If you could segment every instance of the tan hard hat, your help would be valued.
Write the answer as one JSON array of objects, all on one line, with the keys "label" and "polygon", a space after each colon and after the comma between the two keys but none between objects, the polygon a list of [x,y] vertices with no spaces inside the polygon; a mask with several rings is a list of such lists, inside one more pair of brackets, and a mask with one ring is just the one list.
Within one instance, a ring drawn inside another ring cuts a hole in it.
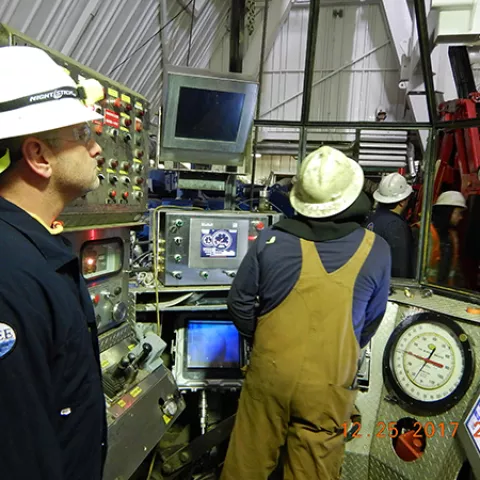
[{"label": "tan hard hat", "polygon": [[359,164],[334,148],[323,146],[308,155],[302,163],[298,179],[290,192],[290,201],[294,209],[303,216],[314,218],[323,218],[333,216],[342,212],[352,205],[361,193],[364,181],[363,170]]}]

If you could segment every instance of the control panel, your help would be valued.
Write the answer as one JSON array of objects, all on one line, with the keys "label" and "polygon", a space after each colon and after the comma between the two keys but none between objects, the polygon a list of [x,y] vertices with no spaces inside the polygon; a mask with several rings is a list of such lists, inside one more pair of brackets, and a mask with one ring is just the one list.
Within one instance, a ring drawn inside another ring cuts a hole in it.
[{"label": "control panel", "polygon": [[66,69],[76,83],[86,78],[94,78],[104,86],[104,97],[94,107],[104,118],[91,124],[94,138],[103,150],[97,157],[97,171],[100,184],[98,188],[68,205],[60,218],[68,227],[121,223],[138,220],[146,208],[146,182],[148,165],[148,147],[149,105],[144,97],[128,88],[49,48],[0,23],[0,45],[16,45],[37,47],[43,49],[60,65]]},{"label": "control panel", "polygon": [[71,242],[80,259],[81,272],[87,284],[95,312],[99,334],[123,323],[127,319],[129,311],[128,282],[128,266],[130,246],[130,231],[128,227],[123,228],[93,229],[64,234]]},{"label": "control panel", "polygon": [[282,216],[276,213],[224,212],[209,212],[167,210],[154,213],[158,215],[157,224],[158,228],[157,235],[159,258],[160,281],[165,285],[171,286],[190,285],[227,285],[232,283],[239,266],[249,247],[263,230],[279,220]]}]

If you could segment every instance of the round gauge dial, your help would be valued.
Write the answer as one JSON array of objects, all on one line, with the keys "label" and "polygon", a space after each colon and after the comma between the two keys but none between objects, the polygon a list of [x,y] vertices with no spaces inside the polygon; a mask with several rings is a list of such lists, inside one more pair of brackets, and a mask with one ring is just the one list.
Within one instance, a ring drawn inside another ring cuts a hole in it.
[{"label": "round gauge dial", "polygon": [[441,413],[450,409],[463,397],[471,383],[474,371],[474,365],[472,348],[467,336],[458,324],[447,317],[432,313],[421,313],[408,318],[397,326],[386,345],[383,362],[384,366],[384,378],[387,388],[395,395],[406,411],[418,414],[427,413]]}]

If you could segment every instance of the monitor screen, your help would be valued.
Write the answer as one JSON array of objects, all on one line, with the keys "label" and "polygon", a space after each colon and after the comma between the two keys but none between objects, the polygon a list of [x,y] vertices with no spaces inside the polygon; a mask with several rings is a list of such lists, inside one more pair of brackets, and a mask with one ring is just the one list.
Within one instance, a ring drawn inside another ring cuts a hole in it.
[{"label": "monitor screen", "polygon": [[182,86],[180,87],[175,132],[176,137],[205,140],[236,142],[245,100],[245,94],[241,93],[209,90]]},{"label": "monitor screen", "polygon": [[465,426],[468,433],[472,441],[475,445],[477,450],[478,455],[480,455],[480,396],[476,402],[470,414],[467,418],[465,422]]},{"label": "monitor screen", "polygon": [[187,368],[240,368],[241,364],[240,339],[239,333],[233,323],[229,321],[211,320],[189,320],[187,330]]},{"label": "monitor screen", "polygon": [[234,228],[222,228],[218,229],[212,228],[201,228],[200,256],[203,258],[235,258],[237,255],[237,241],[238,229]]}]

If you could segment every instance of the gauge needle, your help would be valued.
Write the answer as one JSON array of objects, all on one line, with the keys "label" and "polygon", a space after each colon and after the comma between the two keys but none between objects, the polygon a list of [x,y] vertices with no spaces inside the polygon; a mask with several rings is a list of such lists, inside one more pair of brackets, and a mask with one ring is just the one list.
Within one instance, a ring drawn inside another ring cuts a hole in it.
[{"label": "gauge needle", "polygon": [[444,365],[432,360],[431,359],[430,357],[432,356],[435,350],[436,349],[433,349],[430,354],[428,358],[423,357],[413,353],[414,352],[407,351],[406,353],[419,359],[422,360],[427,364],[427,363],[435,366],[439,368],[444,368]]}]

